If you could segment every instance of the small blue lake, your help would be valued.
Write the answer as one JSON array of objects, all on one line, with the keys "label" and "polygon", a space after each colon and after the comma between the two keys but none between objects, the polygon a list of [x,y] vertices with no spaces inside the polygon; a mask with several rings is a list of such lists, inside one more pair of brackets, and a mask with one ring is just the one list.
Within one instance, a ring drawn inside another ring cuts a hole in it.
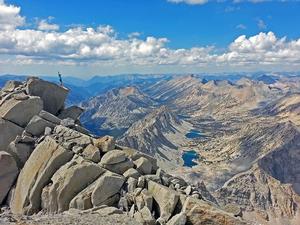
[{"label": "small blue lake", "polygon": [[188,150],[190,151],[184,151],[182,155],[182,158],[184,162],[184,165],[182,166],[191,167],[196,166],[197,164],[197,163],[193,161],[199,159],[199,156],[197,152],[193,150]]},{"label": "small blue lake", "polygon": [[190,116],[186,115],[177,115],[179,119],[187,119],[192,118]]},{"label": "small blue lake", "polygon": [[192,129],[192,130],[189,131],[185,136],[190,139],[199,138],[203,136],[200,131]]}]

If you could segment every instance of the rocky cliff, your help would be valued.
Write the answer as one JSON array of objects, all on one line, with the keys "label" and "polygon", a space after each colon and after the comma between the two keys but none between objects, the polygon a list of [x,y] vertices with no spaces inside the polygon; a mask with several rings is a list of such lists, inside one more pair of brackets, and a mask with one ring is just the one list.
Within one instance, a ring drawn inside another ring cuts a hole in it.
[{"label": "rocky cliff", "polygon": [[212,202],[206,199],[207,191],[205,187],[192,185],[180,178],[169,175],[159,168],[155,159],[136,150],[116,145],[113,137],[95,137],[79,124],[78,118],[82,112],[81,108],[76,107],[64,108],[64,102],[68,93],[67,89],[33,77],[24,82],[8,82],[1,91],[0,114],[1,118],[0,129],[0,203],[10,208],[11,214],[6,207],[1,209],[0,224],[71,224],[74,220],[81,224],[165,224],[170,225],[197,224],[246,224],[236,211],[226,211],[216,202]]},{"label": "rocky cliff", "polygon": [[154,110],[142,119],[132,124],[132,125],[123,136],[119,138],[118,142],[122,145],[138,149],[146,154],[151,155],[158,159],[161,166],[168,167],[172,166],[174,164],[178,165],[182,164],[181,159],[181,153],[177,147],[187,141],[182,138],[185,134],[191,127],[192,125],[180,119],[172,112],[165,106],[163,106]]},{"label": "rocky cliff", "polygon": [[155,104],[153,100],[143,93],[136,87],[124,87],[126,88],[113,89],[102,95],[93,98],[88,101],[82,103],[81,105],[85,110],[81,118],[82,123],[96,132],[102,129],[103,130],[121,129],[126,130],[131,124],[144,117],[151,109]]},{"label": "rocky cliff", "polygon": [[238,174],[228,181],[225,184],[219,191],[218,189],[216,196],[220,204],[225,205],[239,205],[243,210],[243,217],[248,220],[262,224],[274,224],[278,225],[285,224],[299,224],[300,220],[299,215],[300,197],[294,190],[291,184],[283,182],[275,178],[259,166],[255,165],[251,169],[246,172]]}]

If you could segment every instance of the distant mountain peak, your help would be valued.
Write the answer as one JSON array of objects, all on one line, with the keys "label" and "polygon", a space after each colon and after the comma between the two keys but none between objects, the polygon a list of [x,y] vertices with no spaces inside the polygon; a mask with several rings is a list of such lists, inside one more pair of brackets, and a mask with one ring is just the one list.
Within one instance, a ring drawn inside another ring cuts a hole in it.
[{"label": "distant mountain peak", "polygon": [[90,100],[83,103],[82,106],[86,111],[82,117],[82,122],[87,126],[93,131],[99,130],[100,128],[105,129],[121,129],[128,128],[131,124],[140,119],[144,117],[151,109],[151,108],[155,103],[150,97],[143,93],[136,87],[131,87],[130,86],[123,88],[116,88],[109,91],[105,94],[92,98]]},{"label": "distant mountain peak", "polygon": [[154,110],[146,116],[146,117],[132,125],[130,129],[127,132],[127,134],[138,132],[140,130],[148,129],[149,128],[153,129],[155,127],[162,131],[174,131],[174,126],[179,125],[177,126],[181,125],[181,122],[176,115],[171,112],[169,108],[165,106],[162,106]]},{"label": "distant mountain peak", "polygon": [[135,87],[124,87],[126,88],[121,88],[119,91],[120,94],[125,96],[139,94],[140,96],[141,92]]},{"label": "distant mountain peak", "polygon": [[169,135],[178,133],[183,126],[183,122],[170,110],[166,106],[162,106],[154,110],[142,119],[133,124],[127,131],[119,140],[119,143],[125,146],[132,147],[132,148],[139,147],[139,150],[151,155],[158,155],[158,157],[171,162],[171,158],[175,159],[181,153],[175,149],[178,149],[173,139],[170,139]]}]

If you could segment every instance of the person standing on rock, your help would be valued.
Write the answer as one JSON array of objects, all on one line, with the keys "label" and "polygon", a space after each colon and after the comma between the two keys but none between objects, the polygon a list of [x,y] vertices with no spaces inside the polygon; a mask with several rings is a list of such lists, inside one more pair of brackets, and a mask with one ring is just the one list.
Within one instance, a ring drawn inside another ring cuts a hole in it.
[{"label": "person standing on rock", "polygon": [[58,72],[59,80],[61,86],[63,86],[62,76],[60,72]]}]

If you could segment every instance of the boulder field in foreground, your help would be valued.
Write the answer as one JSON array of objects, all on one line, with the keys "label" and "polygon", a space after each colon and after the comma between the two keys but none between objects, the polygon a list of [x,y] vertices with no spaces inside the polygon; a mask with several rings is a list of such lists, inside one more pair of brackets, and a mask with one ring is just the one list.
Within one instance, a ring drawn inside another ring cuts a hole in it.
[{"label": "boulder field in foreground", "polygon": [[[77,122],[82,110],[77,107],[64,108],[64,103],[68,90],[63,87],[35,78],[29,78],[25,83],[10,82],[0,91],[0,178],[0,204],[9,206],[12,213],[16,215],[31,215],[35,218],[43,212],[59,215],[65,217],[72,218],[74,214],[81,215],[81,220],[91,214],[96,214],[100,217],[119,214],[133,220],[132,224],[143,224],[147,225],[162,224],[173,225],[196,224],[246,224],[241,218],[221,209],[216,202],[208,201],[202,193],[204,190],[203,186],[197,186],[186,183],[183,179],[169,175],[158,167],[155,159],[136,150],[116,145],[114,139],[108,136],[99,138],[93,136]],[[24,108],[24,113],[17,112]]]}]

